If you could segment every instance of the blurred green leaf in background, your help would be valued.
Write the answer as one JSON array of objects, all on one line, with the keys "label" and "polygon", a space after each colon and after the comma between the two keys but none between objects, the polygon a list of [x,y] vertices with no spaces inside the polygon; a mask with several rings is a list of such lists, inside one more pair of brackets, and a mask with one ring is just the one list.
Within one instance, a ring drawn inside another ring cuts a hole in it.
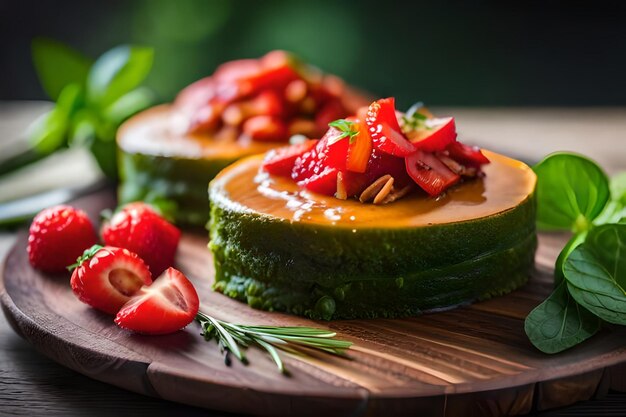
[{"label": "blurred green leaf in background", "polygon": [[83,146],[89,149],[105,175],[113,180],[117,177],[116,147],[115,136],[118,126],[129,117],[153,104],[156,96],[148,89],[140,86],[152,69],[154,53],[152,48],[140,46],[124,45],[116,47],[105,53],[94,62],[68,46],[50,39],[36,38],[32,44],[33,61],[42,86],[51,99],[56,101],[54,107],[34,122],[28,132],[30,147],[23,152],[0,160],[0,175],[14,170],[45,157],[64,147],[73,146]]}]

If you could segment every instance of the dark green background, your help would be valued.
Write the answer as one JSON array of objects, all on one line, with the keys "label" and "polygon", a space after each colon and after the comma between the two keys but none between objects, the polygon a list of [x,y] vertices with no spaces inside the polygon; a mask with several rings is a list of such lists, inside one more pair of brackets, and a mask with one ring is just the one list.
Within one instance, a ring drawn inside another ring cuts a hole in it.
[{"label": "dark green background", "polygon": [[240,57],[256,57],[271,49],[288,49],[326,70],[339,74],[352,83],[382,96],[396,95],[402,107],[419,100],[438,105],[626,105],[626,6],[616,1],[587,2],[578,4],[563,2],[446,1],[442,2],[358,1],[262,1],[222,0],[66,1],[0,0],[0,99],[37,99],[45,97],[37,81],[30,59],[29,44],[34,36],[49,36],[71,44],[88,55],[96,56],[118,43],[135,42],[155,46],[156,52],[155,67],[148,81],[163,100],[169,100],[183,86],[204,75],[210,74],[219,62]]}]

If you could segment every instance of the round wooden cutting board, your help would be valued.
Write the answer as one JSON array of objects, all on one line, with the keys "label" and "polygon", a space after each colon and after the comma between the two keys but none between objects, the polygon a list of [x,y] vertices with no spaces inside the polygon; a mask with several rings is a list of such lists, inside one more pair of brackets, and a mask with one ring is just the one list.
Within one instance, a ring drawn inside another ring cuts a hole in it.
[{"label": "round wooden cutting board", "polygon": [[[281,375],[267,355],[253,348],[248,353],[250,364],[246,366],[234,360],[230,367],[226,365],[217,345],[201,338],[196,322],[176,334],[155,337],[136,335],[118,328],[109,317],[79,302],[69,288],[69,274],[49,276],[34,270],[29,265],[26,252],[26,235],[23,231],[5,262],[0,290],[4,312],[16,332],[54,360],[87,376],[139,393],[212,409],[258,415],[337,416],[379,416],[423,415],[442,416],[522,414],[566,405],[606,393],[608,389],[626,390],[626,328],[605,329],[590,340],[566,352],[551,357],[532,348],[523,331],[524,318],[551,290],[551,269],[559,249],[564,243],[564,236],[542,235],[537,256],[537,268],[528,285],[509,295],[450,311],[413,318],[317,322],[281,314],[259,311],[210,290],[213,268],[205,233],[184,233],[177,257],[178,267],[191,278],[201,296],[201,310],[222,319],[249,324],[300,325],[332,328],[342,338],[355,342],[348,359],[322,354],[310,357],[283,356],[292,376]],[[95,218],[101,209],[114,206],[113,192],[102,192],[74,202]]]}]

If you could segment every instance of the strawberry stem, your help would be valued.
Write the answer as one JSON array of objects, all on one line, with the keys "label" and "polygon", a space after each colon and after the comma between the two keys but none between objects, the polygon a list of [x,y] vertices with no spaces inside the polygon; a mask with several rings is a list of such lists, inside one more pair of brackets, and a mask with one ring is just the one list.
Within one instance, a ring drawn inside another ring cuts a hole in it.
[{"label": "strawberry stem", "polygon": [[91,247],[85,250],[81,256],[76,259],[78,260],[74,264],[67,266],[67,270],[71,272],[76,268],[80,267],[82,263],[91,258],[101,249],[103,248],[103,246],[96,244]]}]

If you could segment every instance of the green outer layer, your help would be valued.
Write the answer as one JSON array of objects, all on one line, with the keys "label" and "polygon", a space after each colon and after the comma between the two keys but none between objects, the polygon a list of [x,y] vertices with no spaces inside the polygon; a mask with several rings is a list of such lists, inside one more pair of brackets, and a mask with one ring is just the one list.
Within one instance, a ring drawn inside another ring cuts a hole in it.
[{"label": "green outer layer", "polygon": [[207,198],[207,183],[215,177],[221,170],[237,159],[195,159],[159,156],[136,153],[130,153],[120,150],[118,156],[120,171],[120,183],[118,194],[120,204],[136,201],[150,201],[165,199],[176,202],[175,219],[178,224],[204,227],[209,218],[209,204]]},{"label": "green outer layer", "polygon": [[474,220],[413,228],[378,228],[360,229],[355,233],[349,228],[286,222],[263,214],[239,212],[224,206],[211,196],[210,247],[214,255],[216,274],[215,289],[258,308],[282,311],[314,318],[333,319],[367,317],[391,317],[415,315],[425,310],[447,308],[509,292],[525,283],[533,263],[536,246],[535,223],[535,200],[533,195],[514,208],[498,214]]}]

